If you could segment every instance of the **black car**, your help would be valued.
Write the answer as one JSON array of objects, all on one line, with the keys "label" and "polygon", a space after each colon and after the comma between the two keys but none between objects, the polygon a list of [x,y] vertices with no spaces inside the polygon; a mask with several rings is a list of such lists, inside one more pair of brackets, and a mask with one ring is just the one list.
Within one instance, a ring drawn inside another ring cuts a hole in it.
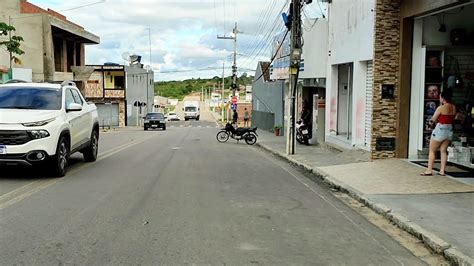
[{"label": "black car", "polygon": [[149,128],[154,129],[161,128],[164,130],[166,130],[166,121],[163,113],[148,113],[144,118],[144,130],[148,130]]}]

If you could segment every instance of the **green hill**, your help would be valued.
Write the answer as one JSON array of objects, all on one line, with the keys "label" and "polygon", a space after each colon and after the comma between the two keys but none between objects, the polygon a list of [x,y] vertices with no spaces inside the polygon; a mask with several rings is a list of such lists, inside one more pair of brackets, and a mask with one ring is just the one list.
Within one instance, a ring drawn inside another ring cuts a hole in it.
[{"label": "green hill", "polygon": [[[165,81],[155,82],[155,95],[163,96],[169,98],[176,98],[181,100],[187,95],[195,93],[200,93],[202,88],[212,88],[214,85],[217,89],[221,87],[222,79],[221,77],[216,76],[211,79],[191,79],[180,81]],[[251,85],[254,76],[248,76],[244,74],[239,77],[237,83],[240,85]],[[230,76],[225,78],[225,82],[226,90],[228,90],[230,86],[232,78]]]}]

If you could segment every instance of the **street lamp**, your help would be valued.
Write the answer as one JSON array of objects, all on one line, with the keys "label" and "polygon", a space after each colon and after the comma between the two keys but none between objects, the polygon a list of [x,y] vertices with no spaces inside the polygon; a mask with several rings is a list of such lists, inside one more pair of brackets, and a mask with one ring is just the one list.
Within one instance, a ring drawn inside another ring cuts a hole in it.
[{"label": "street lamp", "polygon": [[[148,65],[146,65],[145,68],[147,72],[147,76],[146,83],[147,81],[146,91],[147,99],[146,101],[148,105],[149,106],[150,106],[149,91],[149,82],[150,84],[149,72],[151,71],[151,67]],[[148,112],[150,111],[149,108],[150,107],[147,107]]]}]

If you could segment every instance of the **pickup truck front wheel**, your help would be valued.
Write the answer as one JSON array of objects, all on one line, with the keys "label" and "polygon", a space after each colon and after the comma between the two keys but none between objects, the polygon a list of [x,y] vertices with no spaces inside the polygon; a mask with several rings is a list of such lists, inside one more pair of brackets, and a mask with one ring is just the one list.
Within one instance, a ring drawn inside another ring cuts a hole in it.
[{"label": "pickup truck front wheel", "polygon": [[89,146],[82,151],[84,158],[85,161],[88,162],[93,162],[97,160],[98,151],[98,147],[99,133],[97,130],[93,130],[91,136],[91,138]]},{"label": "pickup truck front wheel", "polygon": [[69,144],[67,140],[64,136],[61,136],[58,142],[56,153],[52,158],[51,163],[51,169],[53,174],[58,177],[64,177],[66,173],[67,166],[69,153]]}]

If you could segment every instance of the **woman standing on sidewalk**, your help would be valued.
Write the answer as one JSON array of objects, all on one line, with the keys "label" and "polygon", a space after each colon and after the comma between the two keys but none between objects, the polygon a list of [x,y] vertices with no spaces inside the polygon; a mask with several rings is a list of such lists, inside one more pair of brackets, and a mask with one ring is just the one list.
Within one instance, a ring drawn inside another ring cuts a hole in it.
[{"label": "woman standing on sidewalk", "polygon": [[431,124],[437,123],[435,128],[432,133],[430,141],[429,149],[429,153],[428,168],[420,175],[425,176],[433,176],[433,166],[435,159],[435,154],[439,147],[441,156],[441,165],[439,175],[445,176],[445,170],[447,162],[447,149],[449,145],[453,135],[453,125],[456,113],[456,108],[454,104],[452,104],[452,94],[451,90],[445,90],[441,93],[440,100],[441,105],[437,109],[431,120]]}]

